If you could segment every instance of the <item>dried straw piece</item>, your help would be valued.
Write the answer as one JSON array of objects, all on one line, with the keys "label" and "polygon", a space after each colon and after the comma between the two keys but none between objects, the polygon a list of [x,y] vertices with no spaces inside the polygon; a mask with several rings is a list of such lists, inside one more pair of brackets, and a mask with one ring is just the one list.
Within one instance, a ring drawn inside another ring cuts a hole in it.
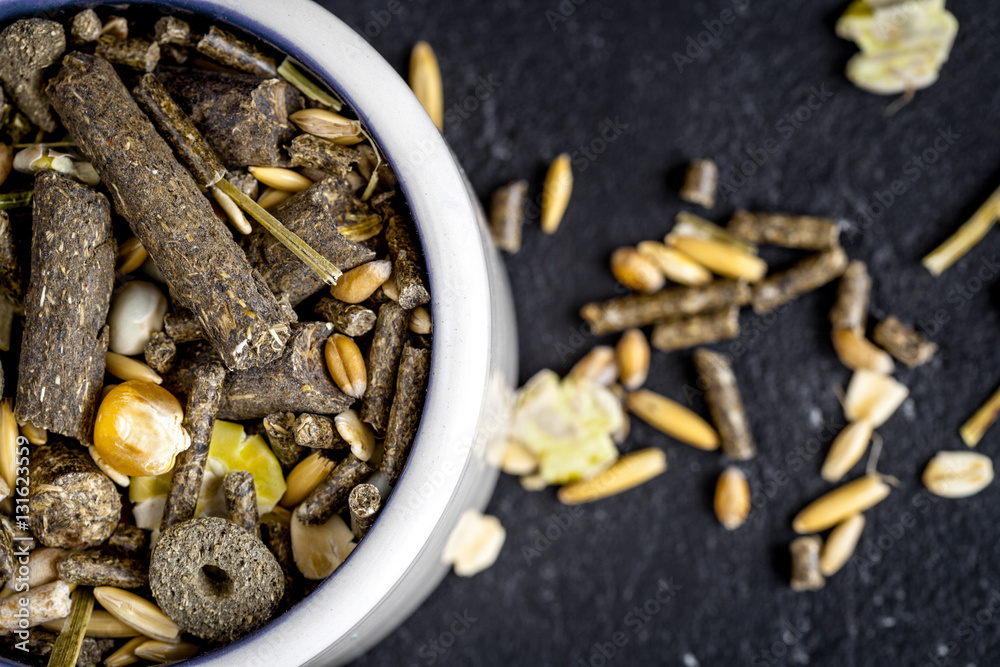
[{"label": "dried straw piece", "polygon": [[958,230],[935,250],[922,259],[922,263],[932,275],[936,276],[940,274],[963,256],[992,229],[996,221],[1000,216],[1000,188],[996,189],[990,196]]},{"label": "dried straw piece", "polygon": [[227,374],[221,364],[212,363],[196,368],[193,373],[193,384],[188,396],[184,417],[184,426],[191,437],[191,445],[177,455],[170,487],[163,512],[162,529],[193,518],[201,487],[216,417],[222,401],[223,385]]},{"label": "dried straw piece", "polygon": [[819,563],[822,540],[817,536],[812,535],[798,538],[791,543],[790,548],[792,561],[791,580],[791,588],[796,591],[808,591],[822,589],[825,585],[825,580],[821,572]]},{"label": "dried straw piece", "polygon": [[332,298],[323,298],[315,305],[315,311],[321,318],[330,322],[338,333],[353,337],[361,336],[369,331],[374,327],[377,317],[373,311],[361,305],[344,303]]},{"label": "dried straw piece", "polygon": [[305,449],[296,444],[293,429],[295,418],[294,412],[278,412],[267,416],[263,420],[263,427],[272,450],[285,470],[293,469],[306,453]]},{"label": "dried straw piece", "polygon": [[839,281],[836,302],[830,313],[830,319],[834,328],[853,331],[863,336],[866,327],[868,306],[871,287],[871,280],[864,262],[854,260],[849,263]]},{"label": "dried straw piece", "polygon": [[948,498],[962,498],[974,495],[986,488],[994,479],[993,465],[990,458],[979,453],[968,451],[940,451],[927,465],[922,476],[922,480],[926,488],[936,495]]},{"label": "dried straw piece", "polygon": [[367,389],[363,397],[359,414],[362,420],[372,425],[377,434],[384,434],[387,426],[395,388],[397,371],[407,331],[407,313],[399,305],[390,301],[380,307],[367,362]]},{"label": "dried straw piece", "polygon": [[[273,294],[253,272],[226,229],[214,217],[209,204],[186,169],[181,166],[146,116],[141,113],[109,62],[75,52],[64,59],[63,68],[48,88],[55,108],[114,195],[117,210],[125,217],[166,279],[173,299],[193,310],[227,367],[235,369],[252,367],[270,361],[280,354],[289,334],[287,315],[281,310]],[[161,188],[135,187],[153,168],[159,172]],[[197,245],[211,262],[191,263],[190,247]],[[119,138],[114,143],[107,142],[108,135]]]},{"label": "dried straw piece", "polygon": [[351,489],[372,473],[372,468],[352,454],[348,455],[342,462],[338,464],[320,485],[316,487],[302,503],[296,512],[297,518],[307,525],[323,524],[341,509],[347,501]]},{"label": "dried straw piece", "polygon": [[569,154],[563,153],[555,158],[548,169],[543,187],[541,207],[541,227],[544,233],[553,234],[559,227],[572,194],[573,182],[573,177],[571,169],[571,160]]},{"label": "dried straw piece", "polygon": [[624,455],[608,468],[591,479],[573,483],[562,487],[557,494],[559,501],[565,504],[580,504],[608,497],[633,488],[663,473],[667,467],[666,456],[660,448],[648,448]]},{"label": "dried straw piece", "polygon": [[827,577],[832,576],[844,566],[854,552],[862,534],[866,521],[863,514],[858,513],[844,520],[832,530],[823,546],[819,562],[821,574]]},{"label": "dried straw piece", "polygon": [[381,508],[382,498],[376,486],[366,483],[355,486],[349,494],[348,503],[351,519],[351,529],[355,536],[359,540],[366,535]]},{"label": "dried straw piece", "polygon": [[430,350],[413,347],[408,343],[404,346],[398,368],[398,378],[386,429],[385,449],[380,468],[391,484],[395,484],[401,474],[409,450],[413,443],[423,408],[430,368]]},{"label": "dried straw piece", "polygon": [[411,53],[409,69],[409,85],[437,128],[443,130],[444,108],[442,78],[437,59],[431,46],[426,41],[419,41],[414,46]]},{"label": "dried straw piece", "polygon": [[223,483],[223,490],[227,513],[229,520],[255,535],[258,517],[257,498],[253,475],[249,471],[235,470],[226,474]]},{"label": "dried straw piece", "polygon": [[707,159],[692,161],[686,170],[683,184],[680,190],[680,197],[686,201],[698,204],[708,209],[714,207],[715,201],[715,194],[718,182],[718,168],[714,161]]},{"label": "dried straw piece", "polygon": [[840,226],[833,220],[819,217],[790,215],[781,213],[752,213],[739,209],[727,225],[727,230],[737,238],[752,243],[767,244],[796,249],[821,251],[836,247],[839,243]]},{"label": "dried straw piece", "polygon": [[301,447],[312,449],[341,449],[349,446],[336,431],[333,419],[325,416],[308,413],[303,413],[297,417],[292,429],[295,444]]},{"label": "dried straw piece", "polygon": [[516,253],[520,250],[522,238],[523,215],[528,184],[526,180],[519,180],[507,184],[495,190],[491,197],[489,213],[490,226],[493,240],[499,248],[509,253]]},{"label": "dried straw piece", "polygon": [[665,285],[665,277],[659,269],[657,264],[640,253],[634,247],[622,247],[613,252],[610,259],[610,266],[612,273],[621,284],[631,290],[648,294],[659,290]]},{"label": "dried straw piece", "polygon": [[16,409],[17,419],[89,443],[92,438],[92,424],[105,368],[108,334],[105,323],[114,281],[115,244],[113,240],[109,204],[104,197],[90,188],[52,171],[43,171],[36,177],[31,268],[31,279],[25,299],[25,330],[19,364]]},{"label": "dried straw piece", "polygon": [[693,360],[705,392],[705,399],[720,439],[722,449],[725,455],[736,460],[747,460],[755,456],[756,450],[744,410],[735,376],[727,357],[704,348],[698,348],[693,355]]},{"label": "dried straw piece", "polygon": [[997,389],[987,400],[960,428],[960,435],[967,446],[974,447],[978,444],[987,430],[993,425],[1000,410],[1000,389]]},{"label": "dried straw piece", "polygon": [[391,215],[386,225],[385,237],[393,263],[393,272],[399,292],[399,305],[406,310],[411,310],[416,307],[425,304],[431,299],[424,281],[423,259],[408,222],[402,215]]},{"label": "dried straw piece", "polygon": [[273,78],[277,77],[277,71],[273,58],[264,54],[255,46],[213,25],[208,32],[196,45],[197,51],[227,67],[258,76],[268,78]]},{"label": "dried straw piece", "polygon": [[925,339],[912,329],[901,323],[894,315],[889,317],[877,324],[873,331],[873,340],[900,361],[911,367],[919,366],[929,361],[937,351],[937,345]]},{"label": "dried straw piece", "polygon": [[768,312],[794,299],[818,288],[842,274],[846,268],[848,262],[846,254],[842,248],[836,247],[801,260],[786,270],[770,275],[754,287],[753,304],[754,311],[759,314]]},{"label": "dried straw piece", "polygon": [[739,335],[739,307],[734,305],[723,309],[693,316],[670,319],[655,325],[651,337],[652,346],[662,351],[667,352],[734,338]]},{"label": "dried straw piece", "polygon": [[122,39],[105,33],[97,40],[96,55],[114,64],[121,65],[143,72],[152,72],[158,64],[160,59],[160,48],[159,44],[139,38]]},{"label": "dried straw piece", "polygon": [[751,497],[749,485],[745,474],[738,467],[730,466],[721,473],[716,486],[714,498],[714,511],[721,524],[728,530],[734,530],[740,527],[745,521],[751,508]]},{"label": "dried straw piece", "polygon": [[793,519],[793,529],[800,534],[817,532],[831,528],[854,514],[865,511],[885,499],[890,494],[890,488],[880,475],[871,473],[836,488],[809,504]]},{"label": "dried straw piece", "polygon": [[665,397],[645,389],[641,389],[630,393],[626,396],[625,403],[628,410],[650,425],[664,433],[681,441],[703,450],[716,450],[720,443],[718,433],[702,418],[687,408]]},{"label": "dried straw piece", "polygon": [[589,303],[581,308],[580,315],[589,323],[592,333],[600,335],[622,331],[631,327],[641,327],[668,319],[711,312],[732,306],[740,306],[749,303],[751,296],[750,287],[744,281],[718,280],[705,285],[668,288],[652,295],[632,295],[601,302]]}]

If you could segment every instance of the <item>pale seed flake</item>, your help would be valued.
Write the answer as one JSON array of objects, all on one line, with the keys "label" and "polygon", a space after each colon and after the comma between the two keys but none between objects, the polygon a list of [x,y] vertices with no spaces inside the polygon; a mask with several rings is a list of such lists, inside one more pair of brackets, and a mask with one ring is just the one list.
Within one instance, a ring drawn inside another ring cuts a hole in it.
[{"label": "pale seed flake", "polygon": [[848,329],[833,329],[831,336],[834,348],[842,363],[851,370],[865,369],[877,373],[885,375],[891,374],[894,369],[894,364],[891,356],[885,351],[876,346],[857,331]]},{"label": "pale seed flake", "polygon": [[558,229],[569,202],[571,196],[573,185],[570,156],[564,152],[555,158],[548,169],[543,188],[541,210],[541,227],[544,233],[553,234]]},{"label": "pale seed flake", "polygon": [[375,260],[360,265],[344,273],[331,289],[331,295],[340,301],[350,304],[356,304],[366,300],[388,279],[392,271],[392,262],[388,260]]},{"label": "pale seed flake", "polygon": [[289,117],[299,128],[308,133],[337,143],[341,140],[348,139],[355,139],[361,136],[361,126],[359,121],[350,119],[330,110],[318,108],[309,108],[294,112]]},{"label": "pale seed flake", "polygon": [[213,186],[211,190],[216,201],[223,210],[232,226],[242,234],[246,235],[251,233],[252,229],[243,212],[231,197],[217,187]]},{"label": "pale seed flake", "polygon": [[668,435],[688,444],[703,450],[715,450],[720,446],[718,433],[701,417],[687,408],[665,397],[648,390],[641,389],[628,394],[626,398],[626,407],[635,415],[653,427]]},{"label": "pale seed flake", "polygon": [[730,466],[723,471],[718,480],[714,498],[714,507],[715,513],[721,524],[728,530],[734,530],[740,527],[745,521],[751,508],[751,498],[749,486],[746,476],[740,469],[734,466]]},{"label": "pale seed flake", "polygon": [[713,276],[709,270],[689,256],[677,249],[668,246],[658,241],[643,241],[638,244],[636,248],[640,255],[653,262],[664,276],[671,281],[684,285],[703,285],[713,281]]},{"label": "pale seed flake", "polygon": [[821,469],[821,477],[828,482],[838,482],[863,456],[873,435],[873,428],[870,422],[862,420],[850,424],[841,431],[833,442]]},{"label": "pale seed flake", "polygon": [[927,489],[936,495],[947,498],[962,498],[974,495],[986,488],[994,479],[993,461],[988,457],[977,452],[965,451],[941,451],[930,461],[924,471],[922,480]]},{"label": "pale seed flake", "polygon": [[133,593],[114,587],[100,586],[93,589],[94,596],[104,609],[124,623],[131,626],[148,637],[167,642],[175,641],[181,634],[181,629],[153,603]]},{"label": "pale seed flake", "polygon": [[862,369],[855,371],[849,384],[843,405],[846,418],[850,421],[870,421],[874,429],[886,422],[908,396],[908,389],[903,385],[889,376]]},{"label": "pale seed flake", "polygon": [[21,434],[25,436],[32,445],[43,445],[47,443],[48,439],[48,433],[46,429],[40,428],[35,426],[29,421],[25,421],[19,425]]},{"label": "pale seed flake", "polygon": [[828,578],[840,570],[848,561],[854,552],[862,534],[866,521],[863,514],[858,513],[849,517],[836,526],[830,533],[823,546],[819,561],[821,573]]},{"label": "pale seed flake", "polygon": [[652,293],[661,289],[665,283],[665,277],[656,264],[640,253],[634,247],[622,247],[613,252],[610,259],[610,266],[612,273],[621,284],[631,290],[642,293]]},{"label": "pale seed flake", "polygon": [[432,331],[432,321],[429,311],[423,306],[419,306],[410,312],[409,330],[419,335],[429,335]]},{"label": "pale seed flake", "polygon": [[409,72],[409,86],[438,129],[443,131],[443,91],[442,78],[439,65],[434,52],[430,45],[423,40],[415,44],[411,53]]},{"label": "pale seed flake", "polygon": [[586,503],[616,495],[640,485],[662,474],[667,468],[665,452],[658,448],[648,448],[623,455],[609,468],[592,478],[562,487],[558,492],[557,497],[562,503],[570,505]]},{"label": "pale seed flake", "polygon": [[151,640],[144,636],[140,635],[132,639],[126,643],[120,648],[105,658],[103,663],[107,667],[126,667],[142,660],[136,655],[135,650],[141,645]]},{"label": "pale seed flake", "polygon": [[463,513],[451,534],[442,554],[442,562],[453,565],[456,575],[470,577],[492,566],[498,557],[506,538],[506,532],[497,517],[482,514],[474,509],[468,509]]},{"label": "pale seed flake", "polygon": [[257,202],[260,207],[266,210],[271,210],[279,204],[290,197],[293,193],[286,191],[268,187],[259,195]]},{"label": "pale seed flake", "polygon": [[865,511],[885,499],[890,493],[890,487],[880,475],[871,473],[843,485],[827,493],[811,503],[793,519],[793,529],[800,534],[819,532],[838,524],[854,514]]},{"label": "pale seed flake", "polygon": [[308,524],[303,521],[300,515],[303,505],[293,513],[290,523],[291,541],[294,562],[304,577],[311,580],[321,580],[327,578],[348,557],[355,545],[353,533],[341,517],[336,514],[322,524]]},{"label": "pale seed flake", "polygon": [[339,434],[350,446],[352,454],[359,459],[366,462],[370,460],[374,452],[376,444],[374,431],[369,425],[361,421],[356,411],[352,409],[348,409],[336,416],[334,420],[335,426]]},{"label": "pale seed flake", "polygon": [[616,356],[621,384],[626,390],[635,390],[642,386],[648,377],[651,353],[648,340],[641,330],[637,328],[630,328],[623,333],[616,347]]}]

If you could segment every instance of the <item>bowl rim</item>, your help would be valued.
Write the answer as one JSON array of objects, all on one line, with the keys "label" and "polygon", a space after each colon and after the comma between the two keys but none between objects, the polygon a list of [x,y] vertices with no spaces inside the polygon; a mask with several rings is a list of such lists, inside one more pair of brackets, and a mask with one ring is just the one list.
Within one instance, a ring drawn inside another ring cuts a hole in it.
[{"label": "bowl rim", "polygon": [[[488,408],[490,393],[513,380],[513,356],[497,350],[497,328],[510,329],[514,322],[496,322],[508,313],[494,301],[497,280],[506,284],[489,265],[497,260],[459,165],[440,133],[399,75],[360,34],[312,0],[130,0],[131,9],[155,6],[172,12],[194,12],[255,35],[300,63],[306,71],[327,83],[358,114],[392,166],[411,210],[423,246],[431,288],[435,330],[428,394],[417,435],[400,480],[368,535],[341,566],[295,607],[240,640],[185,662],[193,666],[224,664],[272,665],[278,655],[282,664],[308,664],[356,657],[390,631],[418,605],[448,569],[440,563],[439,550],[465,505],[484,505],[496,483],[497,471],[486,462],[484,423],[499,420]],[[74,0],[16,0],[0,4],[0,20],[112,4]],[[406,580],[411,569],[419,569],[425,581]]]}]

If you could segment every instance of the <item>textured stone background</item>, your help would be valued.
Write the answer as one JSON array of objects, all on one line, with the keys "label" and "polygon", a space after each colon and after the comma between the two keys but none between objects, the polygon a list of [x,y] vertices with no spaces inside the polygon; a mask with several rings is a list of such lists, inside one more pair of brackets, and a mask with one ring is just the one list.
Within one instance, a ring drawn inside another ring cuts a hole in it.
[{"label": "textured stone background", "polygon": [[[598,340],[580,338],[579,305],[616,293],[606,262],[614,247],[664,235],[682,204],[676,190],[688,159],[712,156],[728,182],[766,141],[773,151],[708,217],[724,222],[737,206],[844,218],[848,255],[867,261],[874,279],[872,318],[894,313],[939,343],[942,351],[930,365],[896,374],[911,390],[911,400],[879,431],[886,442],[879,469],[900,478],[901,487],[869,514],[859,562],[850,564],[819,593],[795,594],[788,587],[790,519],[803,505],[830,487],[817,476],[823,454],[842,417],[833,388],[850,379],[828,343],[831,286],[798,300],[775,319],[743,312],[741,347],[717,346],[736,355],[735,364],[761,454],[746,466],[756,503],[747,525],[729,535],[713,519],[710,495],[725,459],[684,446],[636,422],[624,450],[658,445],[667,451],[669,471],[640,489],[568,514],[551,492],[525,493],[514,478],[502,479],[489,510],[507,526],[508,540],[496,566],[468,581],[451,575],[410,620],[357,664],[364,665],[796,665],[994,665],[1000,663],[1000,488],[996,485],[970,500],[939,500],[921,491],[920,471],[936,450],[962,447],[956,428],[1000,382],[1000,351],[996,344],[1000,233],[994,232],[965,259],[936,280],[918,262],[969,215],[1000,181],[1000,68],[996,67],[1000,22],[996,9],[962,0],[949,3],[962,25],[941,81],[890,118],[882,111],[892,101],[851,87],[841,72],[856,47],[835,37],[832,26],[847,0],[753,1],[680,71],[672,58],[739,0],[680,3],[563,1],[566,19],[549,24],[559,2],[325,1],[403,73],[414,41],[425,38],[436,48],[445,80],[446,135],[482,198],[508,179],[528,178],[535,198],[548,161],[560,151],[577,152],[574,196],[559,233],[549,238],[529,223],[521,253],[507,259],[521,324],[521,381],[545,366],[564,372]],[[688,353],[655,354],[649,387],[681,401],[694,378]],[[590,159],[581,150],[599,138],[608,120],[625,128]],[[898,180],[906,190],[868,219],[864,213]],[[1000,428],[986,436],[979,449],[990,455],[1000,443]],[[457,613],[469,626],[458,638],[449,634]],[[665,604],[655,602],[660,580],[672,585]],[[777,267],[795,256],[764,249]],[[479,101],[475,93],[482,79],[495,88]],[[945,152],[934,152],[936,138],[951,133]],[[913,161],[927,150],[934,163]]]}]

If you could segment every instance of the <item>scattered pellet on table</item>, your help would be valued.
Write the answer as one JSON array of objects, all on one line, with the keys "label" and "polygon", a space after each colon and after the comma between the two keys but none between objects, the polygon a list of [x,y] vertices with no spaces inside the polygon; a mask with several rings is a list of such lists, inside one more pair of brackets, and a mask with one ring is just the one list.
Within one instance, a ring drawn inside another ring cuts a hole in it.
[{"label": "scattered pellet on table", "polygon": [[791,544],[790,549],[792,562],[791,569],[791,588],[796,591],[804,591],[817,590],[825,586],[825,580],[820,570],[820,553],[822,546],[822,538],[813,535],[796,538]]},{"label": "scattered pellet on table", "polygon": [[191,37],[191,27],[187,22],[174,16],[162,16],[156,23],[154,27],[155,35],[155,41],[161,45],[168,44],[172,44],[180,46],[186,46],[190,43]]},{"label": "scattered pellet on table", "polygon": [[755,312],[759,314],[765,313],[785,304],[794,299],[818,288],[841,275],[846,268],[848,262],[846,254],[842,248],[837,247],[803,259],[787,269],[768,276],[754,287],[752,304]]},{"label": "scattered pellet on table", "polygon": [[357,539],[363,538],[373,523],[381,507],[382,501],[380,493],[374,485],[365,482],[354,487],[349,494],[348,503],[351,519],[351,529]]},{"label": "scattered pellet on table", "polygon": [[108,35],[102,35],[97,42],[96,55],[107,60],[113,64],[125,66],[143,72],[152,72],[158,64],[160,59],[160,48],[159,44],[139,38],[122,39]]},{"label": "scattered pellet on table", "polygon": [[[337,229],[340,220],[356,219],[374,215],[367,204],[357,199],[344,179],[328,178],[290,197],[272,210],[273,215],[301,239],[340,269],[346,271],[374,259],[376,254],[371,250],[346,239]],[[309,296],[327,286],[324,281],[268,231],[260,227],[244,238],[241,244],[252,267],[257,270],[274,293],[287,296],[291,305],[295,306]]]},{"label": "scattered pellet on table", "polygon": [[211,363],[195,369],[192,388],[188,396],[184,419],[184,424],[191,437],[191,445],[177,456],[163,512],[162,528],[191,519],[194,515],[202,483],[215,421],[221,402],[226,372],[220,363]]},{"label": "scattered pellet on table", "polygon": [[50,133],[56,131],[56,124],[45,89],[47,68],[55,64],[66,49],[65,31],[61,23],[35,18],[16,21],[0,32],[0,77],[6,91],[13,99],[14,105],[36,125]]},{"label": "scattered pellet on table", "polygon": [[148,569],[145,560],[121,557],[107,554],[94,550],[68,552],[56,565],[60,580],[70,584],[76,584],[86,586],[111,586],[128,589],[143,587],[148,583]]},{"label": "scattered pellet on table", "polygon": [[162,610],[181,628],[198,637],[212,641],[231,641],[266,623],[276,610],[284,591],[284,576],[276,559],[260,540],[242,528],[224,519],[207,516],[178,524],[164,530],[152,554],[149,571],[151,592]]},{"label": "scattered pellet on table", "polygon": [[325,416],[308,413],[302,413],[296,419],[292,428],[295,444],[301,447],[313,449],[340,449],[348,446],[339,435],[335,428],[333,419]]},{"label": "scattered pellet on table", "polygon": [[258,519],[258,507],[253,475],[249,471],[235,470],[226,474],[223,481],[223,490],[227,513],[230,521],[251,533],[256,535],[256,527]]},{"label": "scattered pellet on table", "polygon": [[708,209],[713,208],[715,203],[715,197],[719,174],[717,165],[711,159],[693,160],[686,170],[683,184],[679,193],[681,198],[686,201],[698,204]]},{"label": "scattered pellet on table", "polygon": [[722,279],[705,285],[668,288],[651,295],[631,295],[600,302],[589,303],[582,307],[580,314],[589,325],[593,334],[602,335],[622,331],[628,328],[645,326],[669,319],[715,311],[732,306],[742,306],[750,302],[752,292],[750,286],[744,281]]},{"label": "scattered pellet on table", "polygon": [[70,32],[71,36],[80,42],[94,42],[101,36],[103,25],[101,20],[97,14],[93,9],[87,9],[80,12],[74,16],[71,23]]},{"label": "scattered pellet on table", "polygon": [[889,316],[875,326],[872,336],[875,343],[882,347],[898,360],[910,367],[919,366],[929,361],[937,351],[937,345],[925,339],[912,329],[901,322],[894,316]]},{"label": "scattered pellet on table", "polygon": [[332,324],[336,332],[353,337],[361,336],[371,330],[375,325],[377,317],[376,313],[370,309],[356,304],[347,304],[332,298],[324,297],[315,305],[315,311],[318,316]]},{"label": "scattered pellet on table", "polygon": [[871,288],[871,280],[864,262],[855,259],[849,263],[839,281],[836,302],[830,313],[830,320],[834,328],[853,331],[863,335],[866,327],[868,307]]},{"label": "scattered pellet on table", "polygon": [[316,169],[335,177],[342,179],[346,178],[353,165],[358,163],[361,158],[360,153],[354,148],[337,144],[329,140],[308,133],[304,133],[295,137],[291,142],[288,149],[292,167],[306,167]]},{"label": "scattered pellet on table", "polygon": [[255,46],[213,25],[208,32],[196,45],[197,51],[223,65],[242,72],[267,78],[273,78],[277,76],[277,70],[273,59],[262,52]]},{"label": "scattered pellet on table", "polygon": [[668,319],[655,325],[650,340],[651,345],[659,350],[667,352],[734,338],[739,335],[739,307],[734,305],[720,310],[684,317]]},{"label": "scattered pellet on table", "polygon": [[113,239],[109,206],[105,198],[90,188],[52,171],[44,171],[36,177],[33,231],[31,279],[26,296],[26,321],[19,366],[16,411],[17,419],[30,421],[37,426],[90,443],[94,413],[103,378],[109,331],[105,325],[114,279],[115,243]]},{"label": "scattered pellet on table", "polygon": [[342,509],[347,502],[351,489],[372,473],[372,468],[352,454],[348,454],[309,495],[301,504],[295,514],[306,524],[311,525],[322,524]]},{"label": "scattered pellet on table", "polygon": [[147,539],[146,532],[136,526],[124,523],[119,523],[110,537],[107,544],[109,548],[118,553],[125,556],[136,556],[142,552],[147,545]]},{"label": "scattered pellet on table", "polygon": [[[229,368],[240,369],[264,364],[279,356],[289,335],[287,315],[279,308],[276,298],[250,268],[244,256],[197,187],[192,177],[176,160],[167,144],[156,132],[151,122],[142,114],[108,61],[75,52],[64,59],[62,70],[48,87],[54,106],[115,197],[116,209],[126,218],[167,281],[173,298],[196,313],[205,333]],[[136,187],[136,181],[144,182],[149,169],[156,169],[162,176],[157,187]],[[191,262],[190,246],[195,245],[214,260],[209,263]],[[106,141],[107,135],[119,138],[112,145]]]},{"label": "scattered pellet on table", "polygon": [[393,263],[393,269],[399,292],[399,305],[406,310],[411,310],[416,307],[425,304],[431,299],[424,281],[423,259],[409,224],[402,215],[390,215],[386,224],[385,237]]},{"label": "scattered pellet on table", "polygon": [[491,197],[489,213],[490,226],[493,239],[499,248],[509,253],[516,253],[520,250],[522,237],[523,216],[528,183],[524,179],[506,184],[494,191]]},{"label": "scattered pellet on table", "polygon": [[306,450],[295,443],[293,428],[296,418],[293,412],[277,412],[263,418],[263,427],[272,450],[284,469],[287,471],[295,467],[305,454]]},{"label": "scattered pellet on table", "polygon": [[796,249],[821,251],[836,247],[839,243],[840,227],[833,219],[808,216],[802,216],[777,213],[763,213],[738,210],[727,225],[727,231],[740,240],[758,244],[767,244]]},{"label": "scattered pellet on table", "polygon": [[177,353],[177,347],[175,341],[161,331],[154,333],[145,347],[144,352],[144,358],[148,366],[161,375],[167,374],[173,367]]},{"label": "scattered pellet on table", "polygon": [[386,428],[385,451],[380,468],[391,484],[395,484],[399,477],[414,439],[423,407],[430,368],[430,350],[413,347],[407,343],[404,347],[398,368],[395,393]]},{"label": "scattered pellet on table", "polygon": [[728,359],[724,356],[704,348],[698,348],[693,355],[693,361],[704,389],[706,402],[719,435],[723,452],[726,456],[738,460],[747,460],[755,456],[756,450],[743,407],[736,378]]},{"label": "scattered pellet on table", "polygon": [[287,116],[302,107],[303,101],[298,91],[282,80],[272,79],[263,80],[254,76],[175,67],[159,67],[157,76],[198,128],[226,165],[231,168],[258,166],[285,166],[288,160],[283,149],[296,135],[297,131]]},{"label": "scattered pellet on table", "polygon": [[379,435],[385,433],[395,388],[397,371],[407,331],[408,313],[394,302],[388,302],[380,307],[367,362],[367,389],[362,399],[360,411],[361,419],[371,425]]}]

